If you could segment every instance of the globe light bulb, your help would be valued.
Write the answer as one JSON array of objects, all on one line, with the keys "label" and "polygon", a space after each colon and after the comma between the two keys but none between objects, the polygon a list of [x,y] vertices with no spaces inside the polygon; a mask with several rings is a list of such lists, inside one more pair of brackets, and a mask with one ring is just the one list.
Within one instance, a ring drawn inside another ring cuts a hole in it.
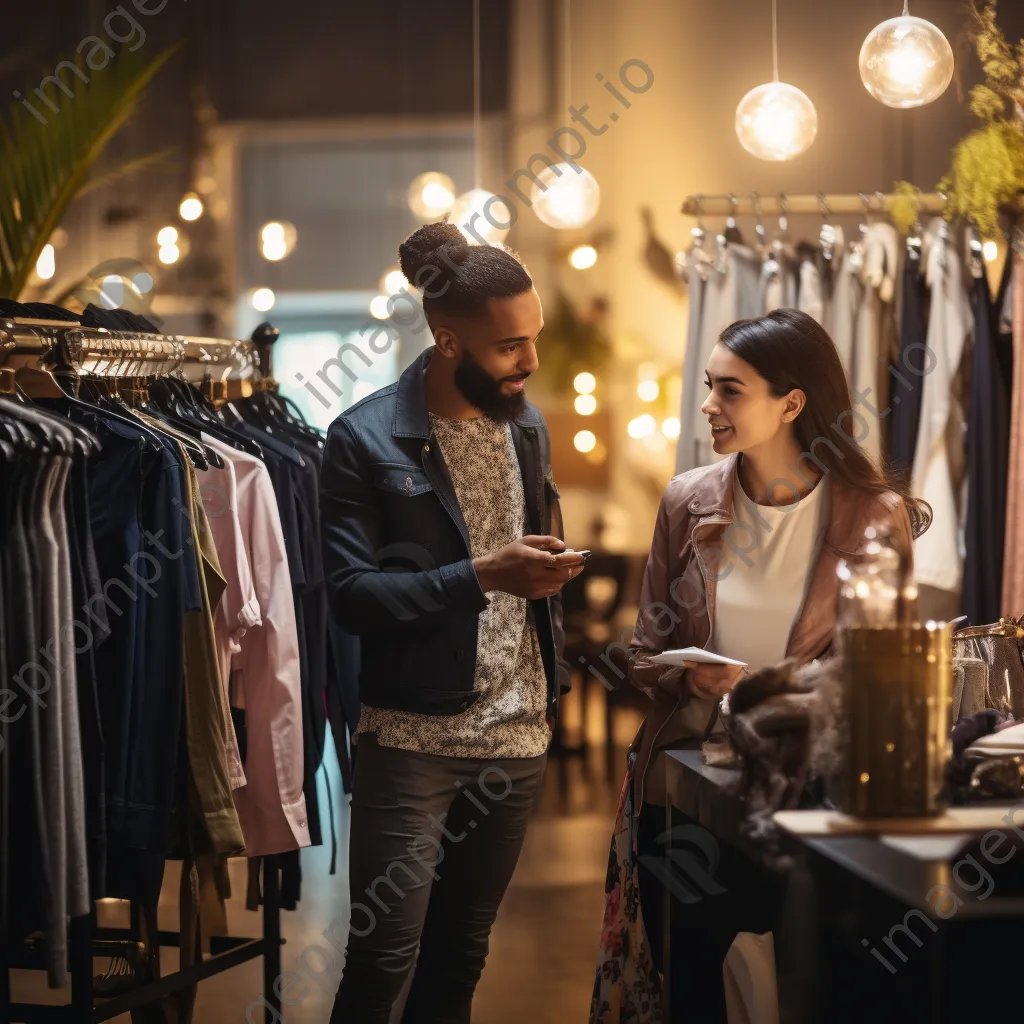
[{"label": "globe light bulb", "polygon": [[954,68],[954,52],[941,30],[926,20],[908,15],[906,4],[903,15],[881,23],[867,36],[860,51],[859,64],[860,75],[867,91],[886,106],[903,109],[926,105],[941,96],[951,81]]},{"label": "globe light bulb", "polygon": [[269,288],[265,287],[261,287],[254,290],[251,295],[250,300],[254,309],[260,312],[266,312],[273,308],[276,301],[275,293]]},{"label": "globe light bulb", "polygon": [[[488,203],[495,195],[483,189],[474,189],[460,195],[454,202],[449,213],[449,221],[457,226],[470,244],[491,244],[499,243],[507,236],[514,214],[510,211],[507,200],[501,199]],[[508,223],[505,227],[499,226]]]},{"label": "globe light bulb", "polygon": [[454,181],[447,175],[439,172],[426,172],[414,178],[408,189],[407,200],[412,212],[424,220],[434,220],[442,216],[450,210],[456,198]]},{"label": "globe light bulb", "polygon": [[736,109],[735,129],[740,142],[746,150],[758,158],[768,161],[784,161],[794,158],[808,149],[816,137],[818,124],[817,111],[807,95],[792,85],[776,81],[759,86],[749,91],[741,100]]},{"label": "globe light bulb", "polygon": [[558,163],[544,168],[537,176],[537,180],[532,187],[530,199],[533,211],[542,222],[557,229],[569,229],[582,227],[591,221],[596,214],[600,203],[600,187],[591,173],[580,166],[567,163]]}]

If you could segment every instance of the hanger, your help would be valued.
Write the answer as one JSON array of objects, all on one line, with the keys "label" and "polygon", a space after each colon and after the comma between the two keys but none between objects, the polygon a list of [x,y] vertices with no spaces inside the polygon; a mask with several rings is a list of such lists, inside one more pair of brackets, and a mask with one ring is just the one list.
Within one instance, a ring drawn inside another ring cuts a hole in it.
[{"label": "hanger", "polygon": [[763,222],[761,205],[759,193],[755,191],[750,194],[750,198],[756,220],[755,223],[755,231],[757,238],[757,245],[762,251],[766,249],[768,243],[766,230]]},{"label": "hanger", "polygon": [[819,190],[817,197],[822,220],[819,236],[819,242],[821,254],[824,260],[831,264],[833,258],[836,235],[835,227],[827,222],[831,212],[824,193]]},{"label": "hanger", "polygon": [[864,248],[868,228],[866,223],[870,204],[868,197],[863,193],[857,193],[863,205],[863,212],[858,226],[859,237],[850,241],[849,246],[849,253],[847,261],[849,269],[852,273],[858,273],[863,269],[865,253]]},{"label": "hanger", "polygon": [[739,199],[732,193],[728,193],[728,199],[730,206],[730,211],[727,217],[724,234],[727,242],[733,244],[743,244],[742,234],[737,224],[736,213],[739,203]]}]

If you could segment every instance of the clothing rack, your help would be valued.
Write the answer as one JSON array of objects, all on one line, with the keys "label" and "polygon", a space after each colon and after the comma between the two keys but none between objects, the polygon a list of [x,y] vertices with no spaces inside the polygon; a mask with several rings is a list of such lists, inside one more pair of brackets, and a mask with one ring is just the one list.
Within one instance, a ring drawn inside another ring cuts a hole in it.
[{"label": "clothing rack", "polygon": [[[114,331],[84,327],[74,321],[52,321],[0,317],[0,392],[13,392],[16,384],[50,380],[62,395],[52,372],[63,369],[101,377],[148,377],[178,371],[186,380],[224,385],[248,385],[247,395],[254,389],[277,389],[270,375],[270,349],[279,332],[268,324],[260,325],[251,341],[226,340]],[[89,915],[70,919],[68,934],[68,956],[72,999],[62,1006],[12,1002],[9,971],[13,968],[44,970],[43,949],[26,946],[18,958],[8,936],[0,934],[0,1024],[97,1024],[153,1003],[257,957],[263,957],[263,1000],[280,1022],[284,1017],[275,985],[281,973],[279,858],[275,855],[263,856],[263,937],[210,936],[211,955],[199,963],[97,1002],[93,984],[93,957],[116,955],[125,943],[138,939],[132,930],[98,926],[94,907]],[[159,930],[156,941],[159,946],[180,947],[181,933]]]},{"label": "clothing rack", "polygon": [[[727,215],[778,215],[795,214],[849,215],[890,212],[896,201],[905,201],[905,196],[879,192],[851,194],[787,194],[767,195],[753,192],[747,195],[725,194],[698,194],[686,196],[682,205],[682,214],[691,217]],[[942,214],[947,204],[946,195],[935,193],[920,193],[913,197],[919,214]],[[1024,212],[1024,191],[1007,207],[1017,212]]]},{"label": "clothing rack", "polygon": [[247,341],[128,332],[84,327],[75,321],[55,321],[0,317],[0,393],[12,393],[16,379],[31,394],[59,397],[61,392],[52,375],[56,369],[72,370],[78,375],[111,378],[146,377],[175,373],[202,388],[216,402],[245,397],[260,389],[277,390],[270,373],[270,347],[279,332],[266,323]]},{"label": "clothing rack", "polygon": [[[794,194],[762,195],[755,192],[748,195],[688,195],[682,205],[682,214],[688,216],[749,215],[824,214],[854,214],[888,212],[892,207],[894,200],[904,198],[888,194],[879,193],[845,194]],[[919,213],[941,214],[944,210],[947,200],[941,193],[922,193],[914,197]]]}]

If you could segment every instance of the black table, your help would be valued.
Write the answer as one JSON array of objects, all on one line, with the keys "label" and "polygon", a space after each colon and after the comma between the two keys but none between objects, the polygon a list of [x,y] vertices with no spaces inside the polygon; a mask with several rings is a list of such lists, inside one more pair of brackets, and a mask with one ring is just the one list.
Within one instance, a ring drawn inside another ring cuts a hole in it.
[{"label": "black table", "polygon": [[[666,772],[667,814],[674,827],[665,872],[673,878],[664,903],[666,1020],[712,1024],[720,1008],[710,1002],[694,1014],[693,992],[721,981],[721,956],[735,931],[774,932],[781,1021],[796,1024],[842,1021],[946,1022],[980,1014],[1007,1013],[1012,1021],[1024,1017],[1024,992],[1016,987],[1024,960],[1024,836],[1008,830],[1001,846],[991,838],[982,850],[979,834],[925,843],[876,836],[787,838],[784,845],[795,866],[783,873],[765,864],[762,847],[742,835],[743,810],[735,789],[737,771],[705,766],[699,748],[663,752],[654,769]],[[1024,807],[1015,819],[1024,825]]]}]

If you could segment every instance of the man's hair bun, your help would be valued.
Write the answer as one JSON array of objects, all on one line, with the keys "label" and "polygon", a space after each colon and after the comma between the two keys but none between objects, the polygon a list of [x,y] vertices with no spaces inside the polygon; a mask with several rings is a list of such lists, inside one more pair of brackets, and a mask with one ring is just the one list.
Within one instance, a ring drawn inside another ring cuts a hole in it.
[{"label": "man's hair bun", "polygon": [[458,266],[465,262],[469,252],[469,247],[462,233],[457,226],[448,222],[440,222],[422,226],[411,234],[398,248],[401,271],[410,283],[415,283],[417,275],[424,267],[434,266],[443,274],[449,265]]},{"label": "man's hair bun", "polygon": [[471,316],[485,313],[489,300],[515,297],[532,288],[532,280],[516,254],[506,247],[486,244],[470,245],[457,225],[445,221],[421,226],[398,246],[400,267],[407,281],[422,293],[423,308],[429,318],[439,315]]}]

